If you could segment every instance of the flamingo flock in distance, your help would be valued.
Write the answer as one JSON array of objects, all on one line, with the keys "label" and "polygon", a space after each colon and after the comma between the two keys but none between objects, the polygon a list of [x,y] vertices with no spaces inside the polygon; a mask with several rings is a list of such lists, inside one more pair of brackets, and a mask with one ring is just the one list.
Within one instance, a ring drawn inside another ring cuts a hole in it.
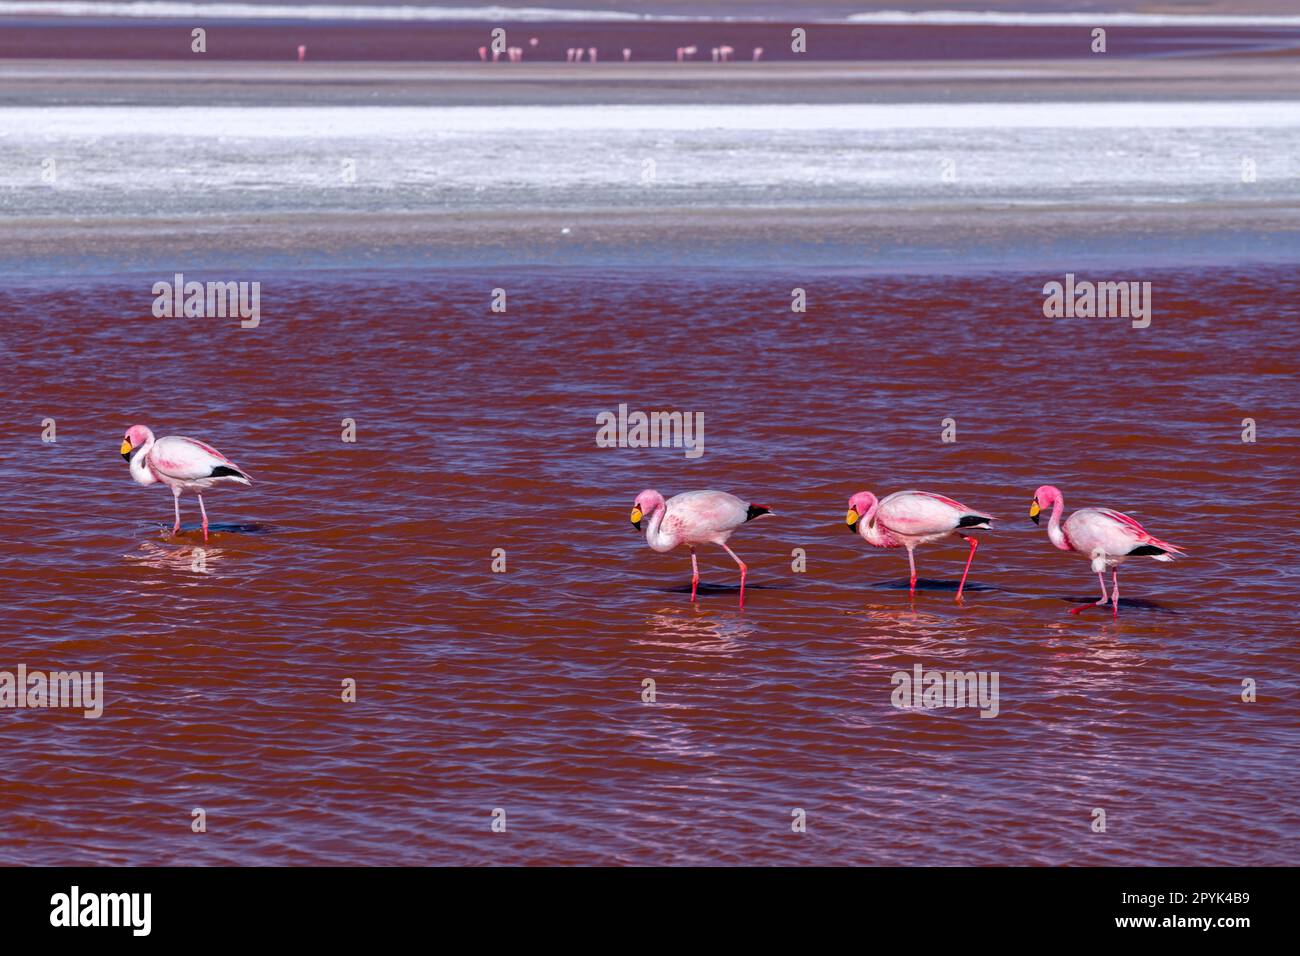
[{"label": "flamingo flock in distance", "polygon": [[[599,49],[595,46],[584,47],[570,46],[565,49],[565,63],[598,62]],[[734,61],[735,48],[725,44],[710,48],[713,63]],[[681,63],[693,58],[699,51],[699,46],[694,44],[676,47],[676,62]],[[477,53],[481,62],[499,62],[502,51],[490,49],[487,45],[477,47]],[[524,47],[512,46],[504,50],[508,63],[522,63],[524,56]],[[751,56],[753,62],[761,61],[764,51],[763,47],[754,47]],[[622,62],[631,62],[632,49],[626,47],[621,50]],[[535,49],[539,46],[539,37],[530,37],[529,46]],[[305,47],[299,47],[299,62],[305,58]]]},{"label": "flamingo flock in distance", "polygon": [[[978,542],[971,532],[991,529],[995,516],[969,508],[952,498],[931,492],[906,489],[879,499],[867,490],[851,496],[845,524],[871,545],[881,548],[907,548],[910,569],[909,594],[914,597],[917,579],[914,552],[918,546],[956,537],[971,545],[955,599],[960,604]],[[733,494],[711,490],[686,492],[665,500],[659,492],[648,488],[636,497],[631,515],[632,526],[640,532],[644,522],[647,545],[656,552],[668,552],[683,544],[689,547],[692,565],[691,601],[695,603],[699,578],[696,547],[714,543],[726,551],[739,566],[741,574],[739,607],[743,608],[747,566],[726,543],[739,527],[754,519],[774,514],[769,507],[751,504]],[[1182,549],[1153,537],[1131,516],[1106,508],[1082,508],[1062,523],[1063,496],[1057,488],[1044,484],[1035,493],[1029,516],[1037,525],[1041,511],[1052,507],[1048,530],[1049,541],[1058,548],[1088,556],[1102,583],[1102,598],[1095,605],[1113,604],[1113,618],[1118,618],[1117,566],[1131,556],[1146,556],[1165,563],[1185,554]],[[1106,568],[1113,572],[1113,588],[1108,598],[1104,577]],[[1070,610],[1075,615],[1090,605],[1083,605]]]}]

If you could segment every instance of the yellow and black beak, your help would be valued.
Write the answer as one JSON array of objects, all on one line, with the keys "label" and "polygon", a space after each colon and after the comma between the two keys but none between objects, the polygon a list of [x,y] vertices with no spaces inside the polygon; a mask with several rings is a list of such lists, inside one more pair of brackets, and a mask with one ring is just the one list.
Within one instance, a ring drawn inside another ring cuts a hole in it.
[{"label": "yellow and black beak", "polygon": [[641,528],[641,523],[643,519],[643,514],[640,508],[635,505],[631,512],[630,519],[632,524],[635,529],[639,531]]},{"label": "yellow and black beak", "polygon": [[1037,526],[1040,522],[1039,516],[1042,510],[1035,498],[1031,503],[1029,514],[1029,516]]},{"label": "yellow and black beak", "polygon": [[860,518],[859,514],[854,509],[851,508],[847,511],[845,519],[849,532],[855,532]]},{"label": "yellow and black beak", "polygon": [[120,448],[120,453],[125,460],[129,461],[133,448],[130,442],[126,440],[124,440]]}]

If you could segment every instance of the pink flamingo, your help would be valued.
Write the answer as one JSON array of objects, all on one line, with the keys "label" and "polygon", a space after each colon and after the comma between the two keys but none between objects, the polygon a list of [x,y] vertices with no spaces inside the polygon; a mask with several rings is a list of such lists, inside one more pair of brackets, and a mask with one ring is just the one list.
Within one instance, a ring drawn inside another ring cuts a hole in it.
[{"label": "pink flamingo", "polygon": [[720,52],[718,47],[713,47],[711,51],[712,55],[712,61],[716,63],[719,61],[719,52]]},{"label": "pink flamingo", "polygon": [[156,440],[151,430],[144,425],[133,425],[125,433],[120,452],[129,463],[131,478],[141,486],[162,482],[170,487],[174,497],[175,519],[173,534],[180,533],[179,499],[182,492],[187,490],[196,492],[200,504],[204,542],[208,540],[208,520],[200,493],[224,481],[250,485],[251,477],[241,468],[211,446],[189,438],[171,436]]},{"label": "pink flamingo", "polygon": [[630,48],[623,48],[622,53],[624,63],[625,62],[630,62],[631,52]]},{"label": "pink flamingo", "polygon": [[725,62],[730,61],[735,51],[733,46],[724,45],[719,48],[720,59]]},{"label": "pink flamingo", "polygon": [[583,56],[585,51],[581,48],[575,48],[574,53],[574,62],[582,62]]},{"label": "pink flamingo", "polygon": [[693,571],[691,601],[695,601],[699,578],[696,545],[713,543],[724,549],[738,564],[741,574],[739,607],[743,608],[747,566],[725,543],[738,527],[755,518],[772,514],[769,508],[748,503],[733,495],[724,492],[708,490],[683,493],[665,501],[662,495],[653,489],[647,489],[636,497],[630,520],[636,530],[641,531],[642,521],[648,517],[645,535],[648,546],[656,552],[665,553],[684,543],[689,545]]},{"label": "pink flamingo", "polygon": [[529,37],[529,46],[536,48],[539,43],[539,38],[535,37]]},{"label": "pink flamingo", "polygon": [[597,48],[593,46],[588,49],[589,58],[590,62],[594,63],[597,62]]},{"label": "pink flamingo", "polygon": [[486,63],[487,57],[487,46],[480,46],[478,49],[478,53],[481,61]]},{"label": "pink flamingo", "polygon": [[755,47],[753,50],[752,59],[754,62],[758,62],[761,58],[764,52],[762,47]]},{"label": "pink flamingo", "polygon": [[846,522],[850,531],[857,531],[863,539],[874,546],[883,548],[906,547],[911,571],[909,594],[914,595],[917,577],[913,552],[917,546],[952,536],[959,537],[970,543],[970,551],[956,597],[960,603],[971,563],[978,545],[977,540],[963,532],[990,529],[993,516],[972,510],[954,500],[941,495],[920,491],[908,490],[894,493],[879,501],[871,492],[860,492],[849,499]]},{"label": "pink flamingo", "polygon": [[305,45],[299,45],[297,48],[298,62],[303,62],[305,59],[307,49]]},{"label": "pink flamingo", "polygon": [[[1131,556],[1148,556],[1158,561],[1169,562],[1176,556],[1186,556],[1182,549],[1153,537],[1133,517],[1107,508],[1086,508],[1077,510],[1062,523],[1060,519],[1064,508],[1062,493],[1055,486],[1043,485],[1036,490],[1030,508],[1030,517],[1036,524],[1040,523],[1040,513],[1047,508],[1052,508],[1047,531],[1049,539],[1057,549],[1081,553],[1090,558],[1092,569],[1098,575],[1102,593],[1101,599],[1092,605],[1083,605],[1071,609],[1069,613],[1076,614],[1090,606],[1103,606],[1109,602],[1113,604],[1113,618],[1117,620],[1119,593],[1117,575],[1117,567]],[[1108,567],[1112,569],[1113,593],[1108,597],[1103,574]]]}]

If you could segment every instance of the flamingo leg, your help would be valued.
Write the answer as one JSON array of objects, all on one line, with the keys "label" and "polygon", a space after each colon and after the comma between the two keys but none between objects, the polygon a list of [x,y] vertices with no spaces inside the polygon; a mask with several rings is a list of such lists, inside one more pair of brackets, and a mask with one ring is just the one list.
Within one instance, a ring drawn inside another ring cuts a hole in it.
[{"label": "flamingo leg", "polygon": [[173,487],[175,520],[173,531],[174,535],[179,534],[181,527],[181,522],[179,510],[179,498],[181,494],[180,488]]},{"label": "flamingo leg", "polygon": [[1113,585],[1112,590],[1113,612],[1113,619],[1117,620],[1118,614],[1118,604],[1119,594],[1117,574],[1117,567],[1113,569]]},{"label": "flamingo leg", "polygon": [[208,520],[201,495],[197,495],[200,506],[202,517],[202,528],[205,542],[208,542]]},{"label": "flamingo leg", "polygon": [[1103,606],[1108,603],[1109,599],[1105,586],[1104,577],[1104,572],[1098,572],[1098,576],[1102,592],[1102,598],[1093,605],[1082,605],[1069,610],[1071,614],[1078,614],[1089,606]]},{"label": "flamingo leg", "polygon": [[690,550],[693,574],[692,581],[691,601],[695,603],[699,576],[696,550],[694,546],[690,546]]},{"label": "flamingo leg", "polygon": [[741,575],[739,607],[743,609],[744,601],[744,591],[747,568],[743,561],[724,543],[719,544],[737,563],[740,569]]},{"label": "flamingo leg", "polygon": [[913,549],[908,546],[908,551],[910,570],[910,575],[909,596],[914,597],[917,578],[917,574],[914,561]]},{"label": "flamingo leg", "polygon": [[978,545],[978,541],[975,537],[963,536],[965,540],[969,542],[971,547],[963,574],[956,597],[956,601],[961,602],[962,598],[962,594],[969,570]]}]

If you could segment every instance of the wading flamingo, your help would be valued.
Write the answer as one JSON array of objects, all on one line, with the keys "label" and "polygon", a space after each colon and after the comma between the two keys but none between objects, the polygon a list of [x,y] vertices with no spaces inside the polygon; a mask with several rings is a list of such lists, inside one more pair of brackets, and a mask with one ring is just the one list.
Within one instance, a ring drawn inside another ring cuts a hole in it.
[{"label": "wading flamingo", "polygon": [[[1077,510],[1064,522],[1060,521],[1064,506],[1062,493],[1055,486],[1043,485],[1035,491],[1028,515],[1038,525],[1042,511],[1051,508],[1047,532],[1052,544],[1058,549],[1077,552],[1090,558],[1092,568],[1099,578],[1102,596],[1095,604],[1071,608],[1070,613],[1077,614],[1088,607],[1113,603],[1113,618],[1118,619],[1118,592],[1117,567],[1131,556],[1147,556],[1166,563],[1186,554],[1182,549],[1153,537],[1133,517],[1107,508],[1085,508]],[[1108,567],[1112,570],[1112,595],[1108,597],[1103,574]]]},{"label": "wading flamingo", "polygon": [[770,508],[752,504],[725,492],[707,490],[682,493],[666,501],[661,494],[648,488],[636,497],[630,518],[635,529],[641,531],[642,521],[647,521],[645,535],[647,543],[652,550],[665,553],[684,543],[689,546],[693,570],[691,601],[695,601],[699,578],[696,545],[711,543],[722,547],[738,564],[741,574],[739,607],[743,608],[747,566],[726,544],[735,530],[746,522],[771,513]]},{"label": "wading flamingo", "polygon": [[180,532],[179,498],[183,491],[194,491],[199,499],[204,540],[208,541],[208,521],[201,493],[222,482],[234,482],[249,486],[252,480],[246,472],[215,449],[201,442],[188,438],[172,436],[157,439],[148,427],[134,424],[126,432],[119,452],[129,462],[131,476],[138,484],[147,485],[162,482],[170,487],[174,497],[175,519],[173,534]]},{"label": "wading flamingo", "polygon": [[990,529],[993,516],[971,510],[954,500],[941,495],[915,490],[895,492],[878,501],[871,492],[861,492],[849,498],[846,522],[850,531],[856,531],[868,543],[881,548],[906,547],[911,571],[909,594],[914,595],[917,576],[913,552],[917,546],[952,536],[959,537],[971,544],[969,554],[956,597],[961,602],[965,582],[979,542],[964,532]]}]

